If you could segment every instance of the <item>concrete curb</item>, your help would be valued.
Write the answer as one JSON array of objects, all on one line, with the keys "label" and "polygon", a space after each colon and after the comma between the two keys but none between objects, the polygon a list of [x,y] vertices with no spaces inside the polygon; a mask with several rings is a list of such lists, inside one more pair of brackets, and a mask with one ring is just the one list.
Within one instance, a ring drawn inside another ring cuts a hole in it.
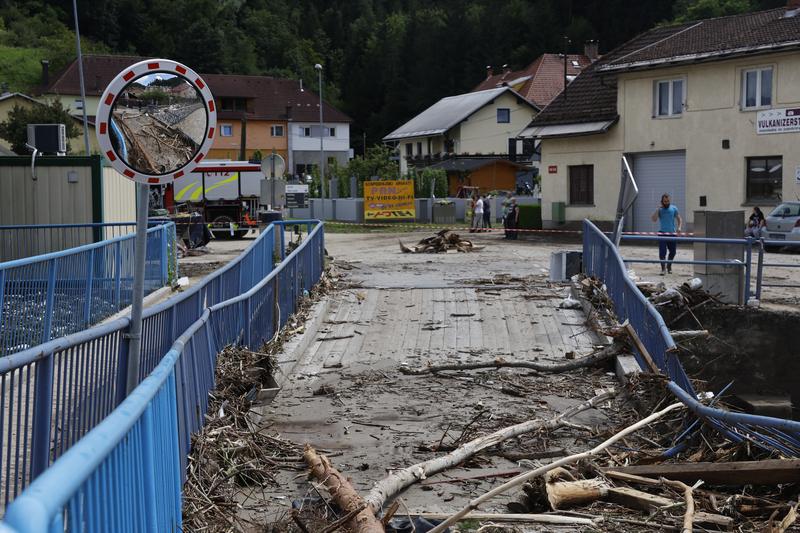
[{"label": "concrete curb", "polygon": [[323,299],[316,303],[311,309],[309,318],[305,323],[305,329],[302,333],[291,338],[288,342],[284,344],[283,349],[276,357],[279,371],[273,376],[276,382],[278,387],[282,389],[293,374],[295,369],[301,361],[301,356],[307,351],[309,347],[314,341],[321,327],[328,312],[331,302],[330,295],[326,295]]}]

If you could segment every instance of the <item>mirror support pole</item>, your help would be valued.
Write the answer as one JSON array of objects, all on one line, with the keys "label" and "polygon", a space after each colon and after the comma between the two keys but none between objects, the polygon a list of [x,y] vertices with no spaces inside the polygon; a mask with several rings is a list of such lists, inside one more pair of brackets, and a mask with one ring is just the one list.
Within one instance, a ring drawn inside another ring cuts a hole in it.
[{"label": "mirror support pole", "polygon": [[147,237],[147,223],[149,203],[149,184],[136,183],[137,203],[134,270],[131,306],[131,319],[128,336],[129,344],[127,371],[127,392],[129,395],[138,384],[138,376],[140,371],[141,349],[142,315],[143,306]]}]

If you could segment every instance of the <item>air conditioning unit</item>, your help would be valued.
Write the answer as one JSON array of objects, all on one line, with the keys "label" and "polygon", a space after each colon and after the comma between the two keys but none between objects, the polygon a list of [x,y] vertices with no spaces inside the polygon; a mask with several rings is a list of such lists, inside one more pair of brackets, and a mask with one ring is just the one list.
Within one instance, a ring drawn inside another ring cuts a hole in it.
[{"label": "air conditioning unit", "polygon": [[66,129],[64,124],[28,124],[27,129],[27,144],[40,152],[47,153],[66,153],[67,149],[66,134]]}]

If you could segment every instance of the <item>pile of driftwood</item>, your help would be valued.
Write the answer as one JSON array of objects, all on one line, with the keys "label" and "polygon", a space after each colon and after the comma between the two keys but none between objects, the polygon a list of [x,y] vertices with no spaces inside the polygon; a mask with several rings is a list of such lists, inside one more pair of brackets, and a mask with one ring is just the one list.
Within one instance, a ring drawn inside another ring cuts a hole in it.
[{"label": "pile of driftwood", "polygon": [[209,395],[209,404],[203,428],[192,436],[192,451],[188,458],[187,481],[183,488],[184,503],[183,522],[185,531],[257,531],[264,523],[254,523],[246,516],[260,516],[266,511],[262,508],[248,508],[240,502],[250,493],[262,491],[264,486],[276,483],[272,473],[277,469],[302,462],[302,447],[265,431],[254,423],[250,415],[252,407],[276,392],[272,377],[276,370],[275,357],[289,337],[303,330],[310,307],[316,299],[334,289],[341,276],[332,268],[328,268],[308,298],[303,299],[297,312],[288,318],[287,325],[258,351],[232,346],[227,347],[217,356],[216,375],[216,388]]},{"label": "pile of driftwood", "polygon": [[433,236],[422,239],[414,247],[407,247],[400,240],[400,248],[403,253],[445,253],[449,251],[468,252],[476,251],[482,249],[482,247],[476,246],[470,241],[461,238],[458,234],[448,230],[441,230]]}]

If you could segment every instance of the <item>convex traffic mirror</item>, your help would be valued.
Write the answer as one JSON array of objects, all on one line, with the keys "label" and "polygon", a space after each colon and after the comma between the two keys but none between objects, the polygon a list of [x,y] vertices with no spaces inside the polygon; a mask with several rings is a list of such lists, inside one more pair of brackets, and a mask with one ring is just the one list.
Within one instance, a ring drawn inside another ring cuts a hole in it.
[{"label": "convex traffic mirror", "polygon": [[159,59],[140,62],[120,73],[109,85],[102,97],[99,107],[96,127],[99,143],[113,167],[129,178],[143,183],[154,184],[168,183],[192,170],[205,156],[212,144],[216,121],[216,113],[212,95],[203,80],[189,68],[173,61]]}]

